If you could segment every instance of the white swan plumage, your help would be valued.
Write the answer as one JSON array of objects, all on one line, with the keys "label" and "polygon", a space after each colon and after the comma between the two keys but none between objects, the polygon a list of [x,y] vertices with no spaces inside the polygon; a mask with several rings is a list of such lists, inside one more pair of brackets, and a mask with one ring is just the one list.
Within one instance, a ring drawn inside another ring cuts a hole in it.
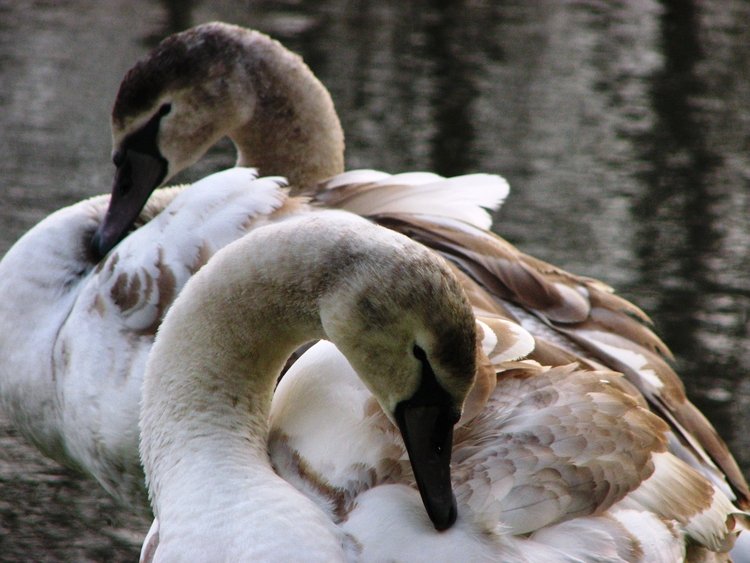
[{"label": "white swan plumage", "polygon": [[[140,511],[148,508],[138,451],[137,419],[144,365],[161,319],[188,279],[205,264],[216,251],[255,228],[292,215],[317,211],[304,197],[289,197],[285,179],[274,177],[258,179],[256,170],[238,167],[210,175],[195,184],[157,190],[140,213],[136,226],[108,257],[100,261],[89,248],[91,236],[104,219],[108,201],[104,195],[86,200],[50,215],[17,241],[0,263],[0,358],[0,399],[4,410],[22,434],[53,460],[91,476],[124,505]],[[501,177],[475,174],[446,180],[436,175],[377,175],[382,190],[404,191],[405,184],[421,180],[428,191],[447,191],[457,186],[481,184],[482,190],[455,208],[454,217],[488,225],[487,207],[498,206],[507,192],[507,184]]]},{"label": "white swan plumage", "polygon": [[107,197],[96,197],[55,212],[24,235],[0,261],[0,376],[0,398],[3,408],[21,432],[47,455],[65,465],[91,474],[107,491],[131,507],[147,507],[138,453],[137,416],[145,361],[164,313],[189,277],[219,249],[258,225],[295,211],[297,202],[290,202],[278,179],[255,180],[257,174],[251,169],[236,168],[213,175],[185,189],[180,187],[160,190],[141,213],[139,227],[105,260],[98,262],[89,250],[90,237],[105,215]]},{"label": "white swan plumage", "polygon": [[[705,552],[726,552],[734,538],[730,514],[740,514],[719,488],[694,488],[704,477],[666,450],[668,426],[630,398],[620,373],[581,370],[572,365],[546,369],[535,362],[513,362],[515,344],[524,337],[515,337],[509,328],[495,332],[508,346],[496,358],[497,386],[483,409],[455,429],[452,467],[454,490],[458,500],[458,520],[451,530],[436,535],[422,512],[398,433],[332,343],[320,342],[297,361],[279,383],[271,410],[269,448],[277,472],[312,498],[363,545],[362,560],[376,561],[449,560],[492,561],[678,561]],[[700,489],[706,496],[698,503],[695,495]]]},{"label": "white swan plumage", "polygon": [[[649,328],[649,319],[638,307],[615,295],[612,289],[603,282],[571,274],[523,253],[488,230],[490,217],[481,207],[496,209],[508,190],[482,190],[482,182],[493,183],[492,176],[464,176],[452,190],[429,189],[431,174],[421,173],[390,176],[374,171],[343,172],[343,133],[328,92],[299,57],[262,33],[223,23],[209,23],[169,37],[128,72],[117,95],[112,114],[114,157],[117,168],[109,215],[94,238],[102,253],[112,247],[155,187],[197,159],[218,139],[227,135],[237,146],[239,164],[258,166],[262,174],[281,174],[289,178],[292,192],[306,194],[313,206],[351,210],[427,245],[453,262],[478,312],[518,322],[532,334],[537,344],[531,357],[545,365],[563,365],[575,361],[592,369],[604,368],[622,372],[633,386],[631,393],[664,419],[671,426],[670,447],[745,507],[750,507],[750,489],[730,451],[703,414],[687,398],[683,383],[668,363],[672,356],[668,348]],[[498,195],[482,199],[482,192]],[[464,194],[471,204],[460,204]]]}]

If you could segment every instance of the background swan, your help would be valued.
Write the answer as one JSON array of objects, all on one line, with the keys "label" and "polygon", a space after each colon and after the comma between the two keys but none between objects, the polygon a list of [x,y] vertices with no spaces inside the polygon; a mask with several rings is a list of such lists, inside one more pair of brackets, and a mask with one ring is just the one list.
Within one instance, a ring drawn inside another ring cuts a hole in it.
[{"label": "background swan", "polygon": [[689,462],[747,507],[750,503],[750,490],[732,455],[706,418],[688,401],[681,381],[668,364],[670,351],[648,327],[648,319],[639,308],[614,295],[610,287],[598,281],[575,276],[522,253],[494,234],[458,222],[424,215],[432,198],[426,192],[422,209],[415,198],[399,212],[379,210],[378,204],[388,194],[377,190],[383,174],[371,171],[347,173],[318,184],[314,183],[343,171],[343,136],[328,94],[299,58],[265,35],[235,26],[213,22],[170,37],[128,72],[117,96],[112,115],[116,175],[108,217],[95,236],[95,244],[103,253],[114,245],[154,188],[200,157],[217,139],[228,135],[238,148],[238,163],[258,165],[262,173],[284,173],[297,189],[312,198],[314,204],[350,209],[408,235],[443,254],[459,266],[465,288],[479,310],[519,322],[534,335],[537,344],[533,357],[544,364],[560,365],[575,360],[593,368],[604,367],[623,372],[634,387],[631,391],[671,425],[670,449]]},{"label": "background swan", "polygon": [[163,321],[146,368],[141,416],[141,455],[159,528],[154,560],[344,560],[345,536],[323,511],[273,471],[266,449],[269,410],[276,380],[289,354],[306,340],[329,337],[349,358],[391,419],[399,423],[424,500],[435,526],[445,527],[445,516],[456,517],[450,502],[449,464],[452,429],[475,377],[476,343],[473,313],[457,281],[442,260],[408,239],[349,214],[331,212],[287,221],[255,231],[217,254],[187,285]]}]

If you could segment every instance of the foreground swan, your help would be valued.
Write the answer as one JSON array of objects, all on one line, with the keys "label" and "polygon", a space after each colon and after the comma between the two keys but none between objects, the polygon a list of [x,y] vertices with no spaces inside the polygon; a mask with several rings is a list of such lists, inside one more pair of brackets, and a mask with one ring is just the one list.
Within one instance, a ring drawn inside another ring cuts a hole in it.
[{"label": "foreground swan", "polygon": [[[687,399],[682,382],[666,362],[670,351],[647,326],[648,319],[637,307],[615,296],[604,283],[573,275],[524,254],[487,230],[491,224],[487,215],[484,223],[473,214],[446,217],[430,207],[436,199],[428,188],[400,204],[404,192],[386,174],[370,171],[343,172],[343,135],[328,93],[299,58],[261,33],[214,22],[168,38],[128,72],[119,90],[112,114],[114,159],[117,169],[110,207],[94,238],[94,245],[102,255],[117,243],[155,187],[195,161],[218,139],[228,135],[238,148],[238,164],[258,166],[262,174],[282,174],[290,178],[293,188],[310,196],[314,205],[344,208],[369,217],[440,252],[458,266],[463,284],[478,312],[517,321],[533,334],[537,344],[532,357],[547,365],[562,365],[575,360],[590,368],[604,367],[624,373],[633,386],[632,395],[647,404],[671,426],[670,448],[731,495],[744,507],[750,506],[750,491],[740,470],[727,447],[704,416]],[[400,176],[402,182],[429,185],[430,174]],[[444,209],[456,208],[465,191],[457,191],[457,197],[442,201]]]},{"label": "foreground swan", "polygon": [[291,352],[313,338],[330,338],[343,351],[402,433],[428,514],[439,530],[451,526],[456,516],[449,469],[453,425],[458,419],[476,371],[476,341],[473,312],[456,280],[441,259],[406,238],[346,213],[332,212],[287,221],[255,231],[217,254],[187,285],[164,320],[147,363],[141,417],[141,454],[159,528],[155,561],[218,560],[335,561],[343,558],[345,539],[327,515],[273,471],[266,450],[268,412],[277,378]]},{"label": "foreground swan", "polygon": [[[516,364],[500,376],[490,404],[457,433],[453,470],[459,505],[456,526],[441,533],[456,517],[447,480],[452,429],[476,372],[474,315],[456,279],[437,256],[406,238],[348,214],[329,212],[285,221],[257,230],[222,250],[188,283],[165,318],[147,363],[141,419],[141,453],[157,519],[142,552],[144,561],[205,560],[248,561],[424,560],[547,561],[562,560],[675,561],[690,549],[726,550],[733,542],[733,507],[725,496],[665,450],[667,426],[621,391],[618,375]],[[370,389],[359,386],[351,369],[330,344],[319,344],[294,364],[274,395],[277,377],[289,353],[314,337],[332,339]],[[266,453],[273,396],[270,456]],[[396,421],[406,449],[390,423]],[[403,462],[407,451],[414,473]]]}]

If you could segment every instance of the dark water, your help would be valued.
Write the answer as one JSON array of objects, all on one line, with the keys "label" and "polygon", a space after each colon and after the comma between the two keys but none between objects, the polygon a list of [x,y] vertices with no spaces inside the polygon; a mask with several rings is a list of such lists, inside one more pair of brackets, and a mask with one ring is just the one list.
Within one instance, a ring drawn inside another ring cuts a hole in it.
[{"label": "dark water", "polygon": [[[673,350],[691,396],[718,427],[747,472],[750,461],[750,277],[750,4],[741,0],[677,1],[500,2],[475,0],[402,3],[353,1],[285,2],[23,1],[0,0],[0,255],[36,221],[61,206],[109,189],[111,175],[108,113],[122,74],[163,35],[213,18],[248,25],[273,34],[302,55],[331,90],[347,134],[348,166],[398,171],[427,168],[447,175],[482,170],[506,175],[514,191],[495,222],[497,231],[530,253],[575,272],[600,278],[643,307]],[[18,438],[0,417],[0,560],[133,560],[147,523],[120,510],[93,484],[54,466]],[[234,162],[225,145],[200,162],[185,178],[196,178]]]}]

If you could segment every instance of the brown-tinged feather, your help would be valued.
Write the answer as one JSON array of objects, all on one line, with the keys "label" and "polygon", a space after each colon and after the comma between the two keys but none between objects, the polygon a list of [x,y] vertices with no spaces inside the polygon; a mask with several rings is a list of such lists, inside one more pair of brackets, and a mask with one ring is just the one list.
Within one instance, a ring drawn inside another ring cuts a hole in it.
[{"label": "brown-tinged feather", "polygon": [[[537,338],[536,350],[529,356],[543,364],[558,365],[574,360],[583,365],[593,360],[611,369],[623,372],[637,391],[634,396],[642,395],[653,410],[671,424],[677,435],[701,463],[716,464],[725,475],[742,508],[750,507],[750,490],[726,444],[719,438],[712,426],[688,400],[681,380],[665,360],[673,358],[671,352],[650,328],[650,320],[638,307],[615,295],[610,287],[596,280],[574,275],[520,252],[497,235],[440,218],[389,214],[373,217],[375,221],[403,233],[436,250],[453,263],[463,274],[461,280],[473,302],[481,310],[502,311],[502,306],[493,306],[493,302],[510,302],[533,314],[590,356],[584,357]],[[613,353],[615,349],[644,359],[638,369]]]},{"label": "brown-tinged feather", "polygon": [[481,349],[482,332],[482,326],[477,326],[477,368],[473,385],[464,402],[463,410],[459,425],[468,423],[484,409],[491,395],[495,389],[497,380],[496,374],[496,370]]}]

